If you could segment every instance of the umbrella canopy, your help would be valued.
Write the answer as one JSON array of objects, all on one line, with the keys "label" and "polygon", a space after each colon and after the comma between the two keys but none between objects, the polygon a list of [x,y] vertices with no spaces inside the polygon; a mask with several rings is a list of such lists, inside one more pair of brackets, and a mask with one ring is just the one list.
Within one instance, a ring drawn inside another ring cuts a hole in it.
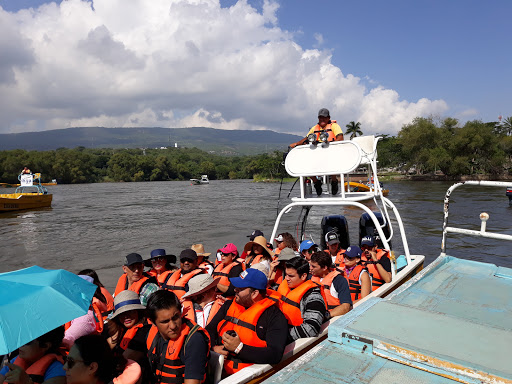
[{"label": "umbrella canopy", "polygon": [[65,270],[49,270],[36,266],[24,269],[0,274],[0,355],[8,353],[65,323],[86,314],[97,286],[86,281],[74,274]]}]

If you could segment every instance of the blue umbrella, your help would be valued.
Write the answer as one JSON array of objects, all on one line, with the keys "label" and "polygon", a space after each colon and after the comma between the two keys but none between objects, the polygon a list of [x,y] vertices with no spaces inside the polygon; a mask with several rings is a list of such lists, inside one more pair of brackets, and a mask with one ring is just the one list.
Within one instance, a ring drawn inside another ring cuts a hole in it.
[{"label": "blue umbrella", "polygon": [[8,353],[65,323],[86,314],[89,308],[92,298],[97,287],[74,274],[65,270],[49,270],[36,266],[24,269],[0,274],[0,355]]}]

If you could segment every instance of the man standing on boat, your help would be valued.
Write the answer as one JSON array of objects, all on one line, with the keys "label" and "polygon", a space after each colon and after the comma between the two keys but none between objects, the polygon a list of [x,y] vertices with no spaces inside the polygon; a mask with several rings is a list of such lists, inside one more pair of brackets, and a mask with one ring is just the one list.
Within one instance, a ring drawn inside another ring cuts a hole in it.
[{"label": "man standing on boat", "polygon": [[[316,141],[322,141],[323,132],[328,135],[326,141],[330,142],[335,141],[343,141],[344,139],[342,128],[337,124],[336,120],[331,120],[329,109],[323,108],[318,111],[318,124],[317,124],[311,128],[305,138],[295,143],[290,144],[291,149],[298,145],[302,145],[308,143],[308,136],[312,134],[316,134]],[[312,178],[318,197],[322,194],[322,180],[313,175]],[[336,176],[331,176],[331,184],[332,194],[335,195],[338,193],[338,181]]]},{"label": "man standing on boat", "polygon": [[119,279],[115,291],[114,296],[125,290],[132,290],[138,294],[142,305],[147,305],[147,301],[150,294],[158,290],[159,288],[157,280],[153,277],[144,272],[144,262],[141,255],[136,253],[127,254],[123,268],[124,274]]}]

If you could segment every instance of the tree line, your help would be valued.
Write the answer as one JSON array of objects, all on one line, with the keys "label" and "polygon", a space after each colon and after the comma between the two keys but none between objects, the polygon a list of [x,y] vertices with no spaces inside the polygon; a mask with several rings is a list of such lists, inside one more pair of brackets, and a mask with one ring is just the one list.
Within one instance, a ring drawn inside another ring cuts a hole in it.
[{"label": "tree line", "polygon": [[[50,151],[9,150],[0,152],[0,182],[17,183],[17,178],[24,166],[42,174],[43,181],[57,179],[59,183],[90,183],[97,182],[187,180],[205,174],[211,179],[279,179],[287,176],[283,164],[283,153],[278,151],[252,156],[223,156],[210,153],[194,148],[142,149],[93,149],[78,147],[73,149],[60,148]],[[378,146],[379,168],[394,168],[419,174],[442,173],[448,176],[454,176],[483,174],[497,176],[511,173],[512,155],[512,118],[506,118],[504,124],[469,121],[461,127],[456,119],[450,118],[439,120],[431,118],[415,118],[411,123],[403,126],[397,136],[384,135]],[[346,139],[362,134],[360,123],[351,122],[347,126]]]}]

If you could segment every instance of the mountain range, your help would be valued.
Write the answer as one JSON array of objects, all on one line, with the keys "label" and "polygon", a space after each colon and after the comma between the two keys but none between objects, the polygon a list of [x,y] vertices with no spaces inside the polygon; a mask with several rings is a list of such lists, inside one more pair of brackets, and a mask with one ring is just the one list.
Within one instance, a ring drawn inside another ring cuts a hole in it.
[{"label": "mountain range", "polygon": [[269,152],[276,150],[285,150],[289,144],[298,141],[302,136],[275,132],[270,130],[225,130],[201,127],[181,128],[116,128],[94,127],[77,127],[36,132],[31,132],[4,134],[0,134],[0,150],[6,150],[19,149],[45,151],[64,147],[73,148],[82,146],[88,148],[157,148],[174,146],[183,147],[195,147],[205,151],[228,155],[248,155]]}]

